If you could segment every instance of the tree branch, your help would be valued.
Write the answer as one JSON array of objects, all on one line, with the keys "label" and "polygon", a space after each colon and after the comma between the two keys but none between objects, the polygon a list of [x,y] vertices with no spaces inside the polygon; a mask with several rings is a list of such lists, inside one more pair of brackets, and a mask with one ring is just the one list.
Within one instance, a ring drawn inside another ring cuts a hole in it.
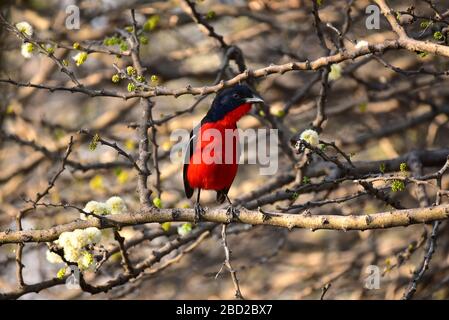
[{"label": "tree branch", "polygon": [[[267,213],[259,211],[253,211],[242,208],[239,213],[238,222],[255,225],[268,225],[282,227],[291,229],[296,228],[304,228],[314,230],[324,229],[333,230],[359,230],[380,229],[426,223],[449,218],[449,204],[433,207],[398,210],[372,214],[366,214],[342,216],[338,215],[303,215],[276,213]],[[0,244],[28,242],[47,242],[56,240],[62,232],[91,227],[96,227],[101,229],[142,224],[156,222],[160,223],[174,221],[194,222],[195,216],[194,209],[158,209],[149,207],[137,212],[114,215],[101,220],[95,219],[85,221],[80,219],[70,223],[60,225],[44,230],[33,230],[0,232]],[[208,209],[202,217],[204,221],[219,223],[226,223],[229,219],[226,209]]]}]

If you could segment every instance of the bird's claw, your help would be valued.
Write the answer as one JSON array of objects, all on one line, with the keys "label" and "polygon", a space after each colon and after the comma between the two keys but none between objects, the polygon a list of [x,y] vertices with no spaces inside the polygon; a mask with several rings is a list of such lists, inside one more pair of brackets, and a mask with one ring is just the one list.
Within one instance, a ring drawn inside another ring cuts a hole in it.
[{"label": "bird's claw", "polygon": [[227,209],[226,213],[227,219],[227,221],[225,222],[229,223],[234,222],[232,221],[237,220],[240,212],[237,208],[232,205],[230,205]]},{"label": "bird's claw", "polygon": [[194,222],[195,224],[199,222],[204,214],[205,214],[205,211],[199,203],[196,203],[194,207],[195,214],[194,218]]},{"label": "bird's claw", "polygon": [[263,210],[259,207],[258,210],[261,214],[262,212],[263,218],[263,222],[265,222],[271,219],[274,215],[274,214],[267,212]]}]

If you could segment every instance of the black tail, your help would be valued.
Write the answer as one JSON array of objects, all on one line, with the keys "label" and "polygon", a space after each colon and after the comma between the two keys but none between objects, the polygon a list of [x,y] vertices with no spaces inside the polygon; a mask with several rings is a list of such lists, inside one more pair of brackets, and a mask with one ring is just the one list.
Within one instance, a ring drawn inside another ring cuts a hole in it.
[{"label": "black tail", "polygon": [[222,204],[227,198],[227,194],[229,190],[229,187],[228,189],[220,190],[222,191],[217,191],[217,195],[216,200],[219,204]]}]

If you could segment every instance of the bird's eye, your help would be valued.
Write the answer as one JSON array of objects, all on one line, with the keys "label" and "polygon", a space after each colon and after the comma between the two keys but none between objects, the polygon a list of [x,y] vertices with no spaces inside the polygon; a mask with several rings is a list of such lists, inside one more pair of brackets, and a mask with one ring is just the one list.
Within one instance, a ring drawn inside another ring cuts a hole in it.
[{"label": "bird's eye", "polygon": [[240,99],[240,95],[238,93],[234,93],[236,94],[233,94],[233,98],[236,99]]}]

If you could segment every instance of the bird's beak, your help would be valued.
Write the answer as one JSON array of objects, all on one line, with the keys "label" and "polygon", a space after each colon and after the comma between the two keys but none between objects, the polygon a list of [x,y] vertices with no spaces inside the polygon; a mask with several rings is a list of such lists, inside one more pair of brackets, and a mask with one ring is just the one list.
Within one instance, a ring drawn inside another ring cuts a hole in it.
[{"label": "bird's beak", "polygon": [[261,97],[254,95],[253,97],[247,98],[246,97],[245,102],[250,103],[264,103],[264,101]]}]

